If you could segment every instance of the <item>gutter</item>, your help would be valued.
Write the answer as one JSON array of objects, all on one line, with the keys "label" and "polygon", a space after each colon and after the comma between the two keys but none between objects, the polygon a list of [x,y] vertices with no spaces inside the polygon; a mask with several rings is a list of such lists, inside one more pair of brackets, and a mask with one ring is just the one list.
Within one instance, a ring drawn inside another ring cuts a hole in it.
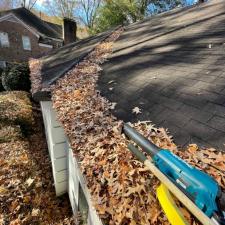
[{"label": "gutter", "polygon": [[[118,29],[122,27],[122,25],[120,25],[108,31],[107,32],[109,33],[90,50],[75,61],[69,67],[65,68],[61,76],[60,76],[56,78],[51,80],[50,83],[43,85],[42,88],[46,88],[45,89],[52,85],[56,83],[56,81],[62,77],[68,72],[76,65],[80,63],[80,62],[84,60],[84,58],[88,56],[96,47],[98,45],[103,42],[114,32]],[[33,94],[32,95],[33,99],[38,102],[41,101],[51,101],[51,91],[40,91],[42,90],[38,91]]]}]

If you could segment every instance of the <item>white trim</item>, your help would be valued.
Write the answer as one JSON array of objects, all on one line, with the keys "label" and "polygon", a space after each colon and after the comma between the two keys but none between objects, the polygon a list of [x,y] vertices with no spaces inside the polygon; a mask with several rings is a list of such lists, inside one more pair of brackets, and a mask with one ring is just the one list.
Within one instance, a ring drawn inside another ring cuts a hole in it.
[{"label": "white trim", "polygon": [[14,17],[16,16],[9,15],[6,20],[9,22],[18,23],[20,23],[20,21],[19,21]]},{"label": "white trim", "polygon": [[26,50],[31,51],[31,43],[30,38],[31,37],[27,36],[22,35],[22,39],[23,49]]},{"label": "white trim", "polygon": [[42,112],[44,123],[46,136],[48,147],[49,153],[51,160],[53,176],[56,195],[59,196],[67,192],[68,186],[68,173],[67,156],[68,152],[67,148],[66,139],[63,128],[60,125],[59,127],[56,119],[56,115],[53,108],[52,107],[52,102],[50,101],[40,101]]},{"label": "white trim", "polygon": [[12,13],[10,13],[1,17],[0,18],[0,22],[1,22],[8,19],[8,18],[13,17],[18,20],[18,22],[22,24],[22,25],[36,36],[39,38],[41,36],[46,37],[44,38],[48,38],[52,40],[63,42],[63,39],[50,37],[45,35],[46,34],[43,34],[34,29],[33,29],[29,26],[26,24],[20,19],[15,15]]},{"label": "white trim", "polygon": [[39,42],[39,46],[49,48],[53,48],[53,46],[48,44],[40,43]]},{"label": "white trim", "polygon": [[10,18],[11,17],[15,18],[13,19],[17,19],[17,18],[14,14],[10,13],[5,15],[1,17],[0,18],[0,22],[1,22]]},{"label": "white trim", "polygon": [[0,30],[0,46],[4,48],[4,47],[8,47],[6,48],[10,47],[10,44],[8,34],[7,32],[1,32]]},{"label": "white trim", "polygon": [[12,13],[10,13],[6,15],[1,17],[0,19],[0,23],[1,22],[8,19],[8,18],[13,17],[20,22],[23,26],[37,37],[39,38],[40,36],[39,32],[38,32],[35,30],[34,30],[31,28],[20,19]]},{"label": "white trim", "polygon": [[48,38],[52,40],[59,41],[59,42],[63,42],[63,39],[60,39],[47,36],[43,34],[42,35],[43,37]]},{"label": "white trim", "polygon": [[4,61],[0,60],[0,68],[5,68],[6,66],[6,61]]}]

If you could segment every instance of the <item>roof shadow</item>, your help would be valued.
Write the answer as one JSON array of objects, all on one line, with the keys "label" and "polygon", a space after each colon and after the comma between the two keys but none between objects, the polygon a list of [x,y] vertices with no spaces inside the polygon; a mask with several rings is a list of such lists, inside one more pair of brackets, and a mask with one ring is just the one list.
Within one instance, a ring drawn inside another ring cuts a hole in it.
[{"label": "roof shadow", "polygon": [[[167,24],[161,24],[162,29],[153,27],[149,30],[147,25],[144,27],[142,32],[127,29],[115,44],[115,50],[110,59],[103,66],[103,72],[98,81],[98,88],[104,96],[112,102],[116,102],[117,104],[112,114],[125,121],[137,122],[139,120],[151,120],[154,124],[168,128],[177,143],[181,146],[194,142],[198,143],[202,146],[212,146],[224,150],[225,136],[225,56],[224,52],[225,48],[225,6],[219,10],[207,15],[206,18],[201,18],[184,26],[177,25],[176,29],[163,32],[166,28]],[[138,114],[132,113],[133,107],[139,107],[142,113]],[[211,10],[221,5],[221,2],[206,8],[204,10]],[[149,33],[153,30],[152,37]],[[150,38],[145,38],[148,33]],[[193,7],[190,11],[194,13]]]}]

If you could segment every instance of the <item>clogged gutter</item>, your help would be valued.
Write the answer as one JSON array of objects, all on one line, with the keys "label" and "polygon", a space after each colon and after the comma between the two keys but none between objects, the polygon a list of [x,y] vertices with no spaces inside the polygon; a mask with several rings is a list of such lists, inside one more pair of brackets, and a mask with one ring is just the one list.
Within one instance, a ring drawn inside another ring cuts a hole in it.
[{"label": "clogged gutter", "polygon": [[33,59],[33,58],[29,60],[30,74],[30,79],[32,84],[31,88],[31,92],[34,93],[40,90],[41,88],[41,69],[42,63],[41,65],[41,60],[37,59]]},{"label": "clogged gutter", "polygon": [[[87,184],[91,194],[93,202],[99,215],[103,220],[105,224],[169,224],[156,199],[155,190],[159,183],[147,169],[130,154],[126,147],[128,142],[121,133],[121,127],[122,121],[118,121],[110,112],[112,105],[108,100],[102,97],[96,87],[96,83],[101,70],[100,64],[102,64],[112,52],[113,43],[119,36],[123,29],[119,29],[103,42],[98,45],[86,58],[67,73],[64,77],[60,79],[51,87],[53,106],[57,113],[58,120],[61,122],[68,137],[75,156],[79,159],[82,171],[87,180]],[[213,149],[203,150],[194,145],[189,146],[188,150],[184,152],[178,151],[171,138],[163,128],[155,128],[150,122],[140,122],[132,125],[140,132],[160,147],[164,148],[168,148],[193,165],[204,170],[216,178],[222,188],[225,188],[225,154],[219,153]],[[182,211],[187,218],[190,224],[198,224],[183,207]],[[217,168],[211,167],[211,162]]]}]

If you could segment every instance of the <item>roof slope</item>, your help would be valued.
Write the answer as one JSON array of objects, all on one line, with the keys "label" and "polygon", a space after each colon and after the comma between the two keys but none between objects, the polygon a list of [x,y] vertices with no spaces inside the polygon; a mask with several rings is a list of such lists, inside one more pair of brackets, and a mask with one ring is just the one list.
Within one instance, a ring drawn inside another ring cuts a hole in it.
[{"label": "roof slope", "polygon": [[[109,59],[103,66],[103,74],[98,82],[102,95],[106,96],[111,102],[117,102],[114,114],[125,121],[150,120],[158,126],[168,127],[171,132],[175,137],[175,141],[182,145],[195,142],[206,145],[214,146],[224,149],[225,137],[225,28],[225,0],[212,0],[205,4],[183,9],[179,9],[153,17],[148,18],[143,21],[133,24],[125,28],[125,31],[114,44],[114,52]],[[139,107],[143,113],[137,114],[131,112],[134,107]]]},{"label": "roof slope", "polygon": [[44,22],[46,23],[53,29],[57,32],[60,37],[62,38],[62,25],[56,24],[51,22],[45,21]]},{"label": "roof slope", "polygon": [[26,24],[34,29],[39,33],[43,35],[51,38],[62,39],[62,30],[59,29],[59,26],[51,23],[46,22],[42,20],[34,14],[27,9],[23,7],[19,8],[0,12],[0,17],[8,14],[11,13],[13,14],[21,20]]},{"label": "roof slope", "polygon": [[113,31],[108,31],[98,35],[81,40],[57,49],[46,56],[40,59],[42,65],[41,69],[42,85],[43,87],[47,87],[63,75],[76,64],[93,49],[96,45],[107,37]]}]

